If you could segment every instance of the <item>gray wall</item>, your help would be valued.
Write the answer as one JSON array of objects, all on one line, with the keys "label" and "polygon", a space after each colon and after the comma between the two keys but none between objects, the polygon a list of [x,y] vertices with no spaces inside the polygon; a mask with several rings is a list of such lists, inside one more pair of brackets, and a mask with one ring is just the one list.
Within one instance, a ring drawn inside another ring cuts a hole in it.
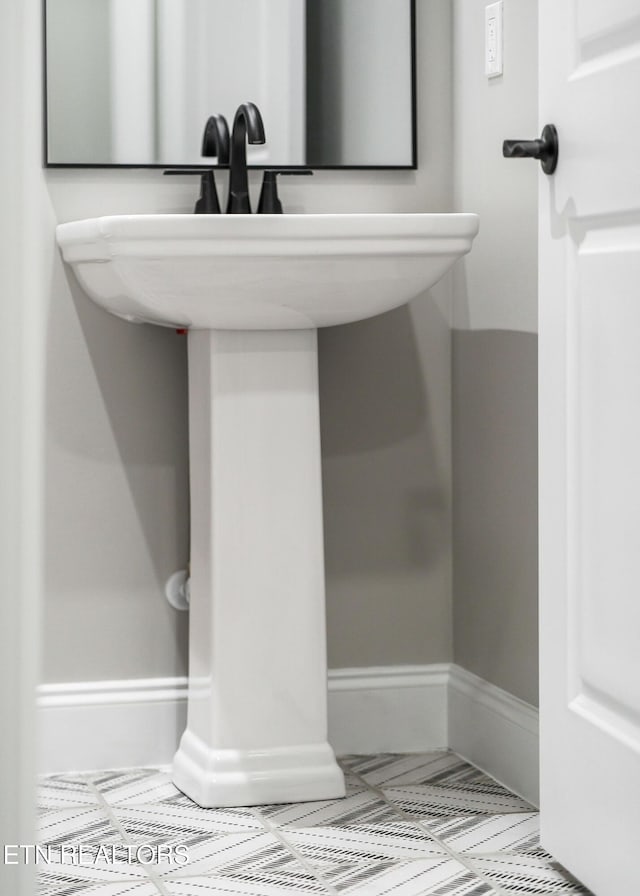
[{"label": "gray wall", "polygon": [[471,254],[457,268],[454,280],[453,382],[454,550],[454,655],[457,663],[530,703],[537,703],[537,182],[539,166],[530,160],[503,160],[500,147],[504,138],[537,136],[537,0],[504,0],[504,77],[489,81],[484,74],[484,0],[454,0],[454,169],[456,209],[480,213],[481,229]]},{"label": "gray wall", "polygon": [[[186,619],[168,607],[162,592],[165,578],[188,560],[188,522],[185,341],[169,330],[123,323],[90,304],[61,262],[54,241],[54,223],[103,214],[188,211],[196,189],[153,172],[43,171],[34,165],[32,189],[38,192],[44,231],[41,258],[34,259],[47,281],[45,443],[46,468],[44,681],[73,681],[177,675],[186,672]],[[451,557],[451,486],[449,293],[446,281],[424,298],[376,320],[321,333],[320,363],[327,558],[328,645],[331,666],[445,661],[452,658]],[[282,198],[289,211],[442,211],[451,209],[450,3],[446,0],[418,0],[420,171],[396,173],[372,172],[319,173],[308,183],[282,184]]]},{"label": "gray wall", "polygon": [[412,111],[409,85],[411,80],[410,23],[410,5],[408,0],[306,0],[307,61],[307,161],[309,165],[333,163],[367,165],[410,165],[412,151],[410,136]]}]

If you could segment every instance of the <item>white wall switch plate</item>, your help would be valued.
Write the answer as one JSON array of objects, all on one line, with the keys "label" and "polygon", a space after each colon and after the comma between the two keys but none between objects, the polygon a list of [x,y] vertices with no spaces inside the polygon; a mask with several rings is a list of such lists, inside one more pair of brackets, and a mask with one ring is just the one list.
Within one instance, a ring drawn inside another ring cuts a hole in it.
[{"label": "white wall switch plate", "polygon": [[485,7],[485,74],[490,78],[501,76],[503,72],[503,0],[499,0]]}]

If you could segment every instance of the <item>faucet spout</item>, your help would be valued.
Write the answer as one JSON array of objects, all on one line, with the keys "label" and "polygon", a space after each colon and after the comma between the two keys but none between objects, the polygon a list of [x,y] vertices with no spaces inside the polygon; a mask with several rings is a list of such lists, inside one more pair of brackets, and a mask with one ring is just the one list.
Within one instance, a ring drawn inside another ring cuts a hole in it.
[{"label": "faucet spout", "polygon": [[251,213],[249,197],[246,152],[247,139],[250,144],[265,144],[264,126],[260,112],[257,106],[249,101],[239,106],[235,114],[231,135],[229,195],[226,212],[233,214]]},{"label": "faucet spout", "polygon": [[227,122],[223,115],[216,114],[209,117],[206,123],[203,135],[201,154],[204,157],[218,157],[218,165],[228,165],[230,149],[229,144],[229,130]]}]

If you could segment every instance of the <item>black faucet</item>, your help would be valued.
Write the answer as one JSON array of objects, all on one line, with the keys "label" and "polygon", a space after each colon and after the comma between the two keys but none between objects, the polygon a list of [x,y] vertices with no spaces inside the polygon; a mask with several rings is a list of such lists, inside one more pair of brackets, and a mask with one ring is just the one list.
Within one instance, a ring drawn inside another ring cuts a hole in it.
[{"label": "black faucet", "polygon": [[[218,157],[218,165],[229,165],[229,128],[224,115],[216,114],[208,117],[203,134],[201,153],[202,157]],[[200,196],[196,203],[194,211],[197,214],[216,214],[221,212],[219,203],[213,170],[211,170],[202,175]]]},{"label": "black faucet", "polygon": [[209,117],[206,123],[203,134],[201,153],[202,157],[217,157],[219,166],[228,165],[229,161],[230,145],[229,129],[225,116],[216,114]]},{"label": "black faucet", "polygon": [[239,106],[235,114],[231,136],[229,194],[226,212],[233,214],[243,214],[251,212],[248,188],[248,180],[246,154],[246,141],[253,145],[265,143],[264,127],[261,115],[257,106],[250,101]]},{"label": "black faucet", "polygon": [[276,179],[278,175],[313,175],[313,170],[300,168],[298,169],[269,169],[264,171],[263,181],[257,209],[258,214],[283,214],[283,208],[277,192],[277,183]]},{"label": "black faucet", "polygon": [[[227,122],[223,115],[217,115],[209,116],[204,129],[201,153],[202,157],[217,157],[219,165],[229,165],[229,130]],[[221,212],[213,170],[189,169],[164,170],[164,175],[197,175],[201,177],[201,186],[200,195],[195,205],[194,212],[198,214],[217,214]]]}]

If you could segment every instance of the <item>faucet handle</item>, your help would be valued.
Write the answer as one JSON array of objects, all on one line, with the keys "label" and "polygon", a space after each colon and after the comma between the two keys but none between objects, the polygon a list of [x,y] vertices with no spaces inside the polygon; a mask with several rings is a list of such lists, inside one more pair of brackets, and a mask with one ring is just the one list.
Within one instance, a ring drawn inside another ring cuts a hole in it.
[{"label": "faucet handle", "polygon": [[257,211],[258,214],[283,214],[283,209],[282,204],[278,196],[276,179],[278,175],[313,175],[312,169],[266,169],[264,173],[263,181]]},{"label": "faucet handle", "polygon": [[200,195],[195,205],[194,214],[219,214],[221,211],[216,187],[214,173],[212,169],[184,169],[168,169],[163,171],[163,175],[175,175],[182,176],[197,175],[201,177],[201,188]]}]

